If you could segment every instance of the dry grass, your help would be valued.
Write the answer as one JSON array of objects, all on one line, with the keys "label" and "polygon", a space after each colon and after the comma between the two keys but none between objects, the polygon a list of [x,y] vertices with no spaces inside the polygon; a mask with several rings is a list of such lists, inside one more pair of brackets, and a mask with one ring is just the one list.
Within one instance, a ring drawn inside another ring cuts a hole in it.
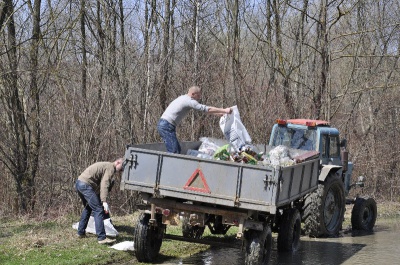
[{"label": "dry grass", "polygon": [[400,217],[400,202],[377,202],[378,216],[378,218],[387,218]]}]

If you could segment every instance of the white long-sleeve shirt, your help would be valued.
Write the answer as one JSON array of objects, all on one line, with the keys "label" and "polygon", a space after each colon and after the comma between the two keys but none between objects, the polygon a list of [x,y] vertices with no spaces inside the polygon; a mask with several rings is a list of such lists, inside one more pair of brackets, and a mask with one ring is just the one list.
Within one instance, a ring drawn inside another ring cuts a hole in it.
[{"label": "white long-sleeve shirt", "polygon": [[180,96],[171,102],[167,108],[162,115],[161,118],[166,120],[170,123],[176,126],[177,126],[190,110],[191,109],[198,110],[196,111],[208,112],[209,108],[208,106],[201,104],[196,100],[190,97],[190,96],[186,94]]}]

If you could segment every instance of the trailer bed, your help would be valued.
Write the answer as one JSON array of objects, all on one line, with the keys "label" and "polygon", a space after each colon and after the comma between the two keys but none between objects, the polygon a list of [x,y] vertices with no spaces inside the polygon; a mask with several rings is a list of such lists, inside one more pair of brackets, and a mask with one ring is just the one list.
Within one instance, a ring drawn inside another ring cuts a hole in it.
[{"label": "trailer bed", "polygon": [[[176,200],[200,202],[216,206],[234,207],[240,210],[254,210],[275,214],[278,208],[286,205],[317,189],[318,183],[318,174],[319,158],[304,161],[291,166],[275,166],[253,165],[201,158],[187,155],[167,153],[163,142],[153,144],[135,145],[127,146],[125,158],[128,162],[123,173],[121,186],[121,190],[132,190],[146,193],[155,198],[171,198]],[[181,144],[184,154],[189,149],[197,150],[202,142],[185,142]]]}]

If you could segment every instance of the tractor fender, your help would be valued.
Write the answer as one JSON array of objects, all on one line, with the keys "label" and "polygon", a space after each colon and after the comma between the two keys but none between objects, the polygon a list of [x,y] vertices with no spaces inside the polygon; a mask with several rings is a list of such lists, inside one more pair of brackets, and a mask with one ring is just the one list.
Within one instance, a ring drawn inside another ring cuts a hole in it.
[{"label": "tractor fender", "polygon": [[326,178],[326,177],[330,175],[330,173],[335,173],[342,168],[342,166],[334,165],[323,165],[323,166],[320,173],[319,177],[319,181],[324,182]]}]

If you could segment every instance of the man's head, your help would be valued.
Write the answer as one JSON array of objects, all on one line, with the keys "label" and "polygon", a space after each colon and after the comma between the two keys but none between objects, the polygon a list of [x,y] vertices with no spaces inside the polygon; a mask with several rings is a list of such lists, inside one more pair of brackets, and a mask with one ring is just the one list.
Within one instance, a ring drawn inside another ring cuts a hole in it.
[{"label": "man's head", "polygon": [[194,86],[190,87],[188,91],[188,95],[192,98],[196,100],[200,100],[201,96],[201,88],[197,86]]},{"label": "man's head", "polygon": [[116,159],[118,160],[114,161],[114,166],[117,172],[122,171],[123,169],[123,158],[119,158],[121,159]]}]

